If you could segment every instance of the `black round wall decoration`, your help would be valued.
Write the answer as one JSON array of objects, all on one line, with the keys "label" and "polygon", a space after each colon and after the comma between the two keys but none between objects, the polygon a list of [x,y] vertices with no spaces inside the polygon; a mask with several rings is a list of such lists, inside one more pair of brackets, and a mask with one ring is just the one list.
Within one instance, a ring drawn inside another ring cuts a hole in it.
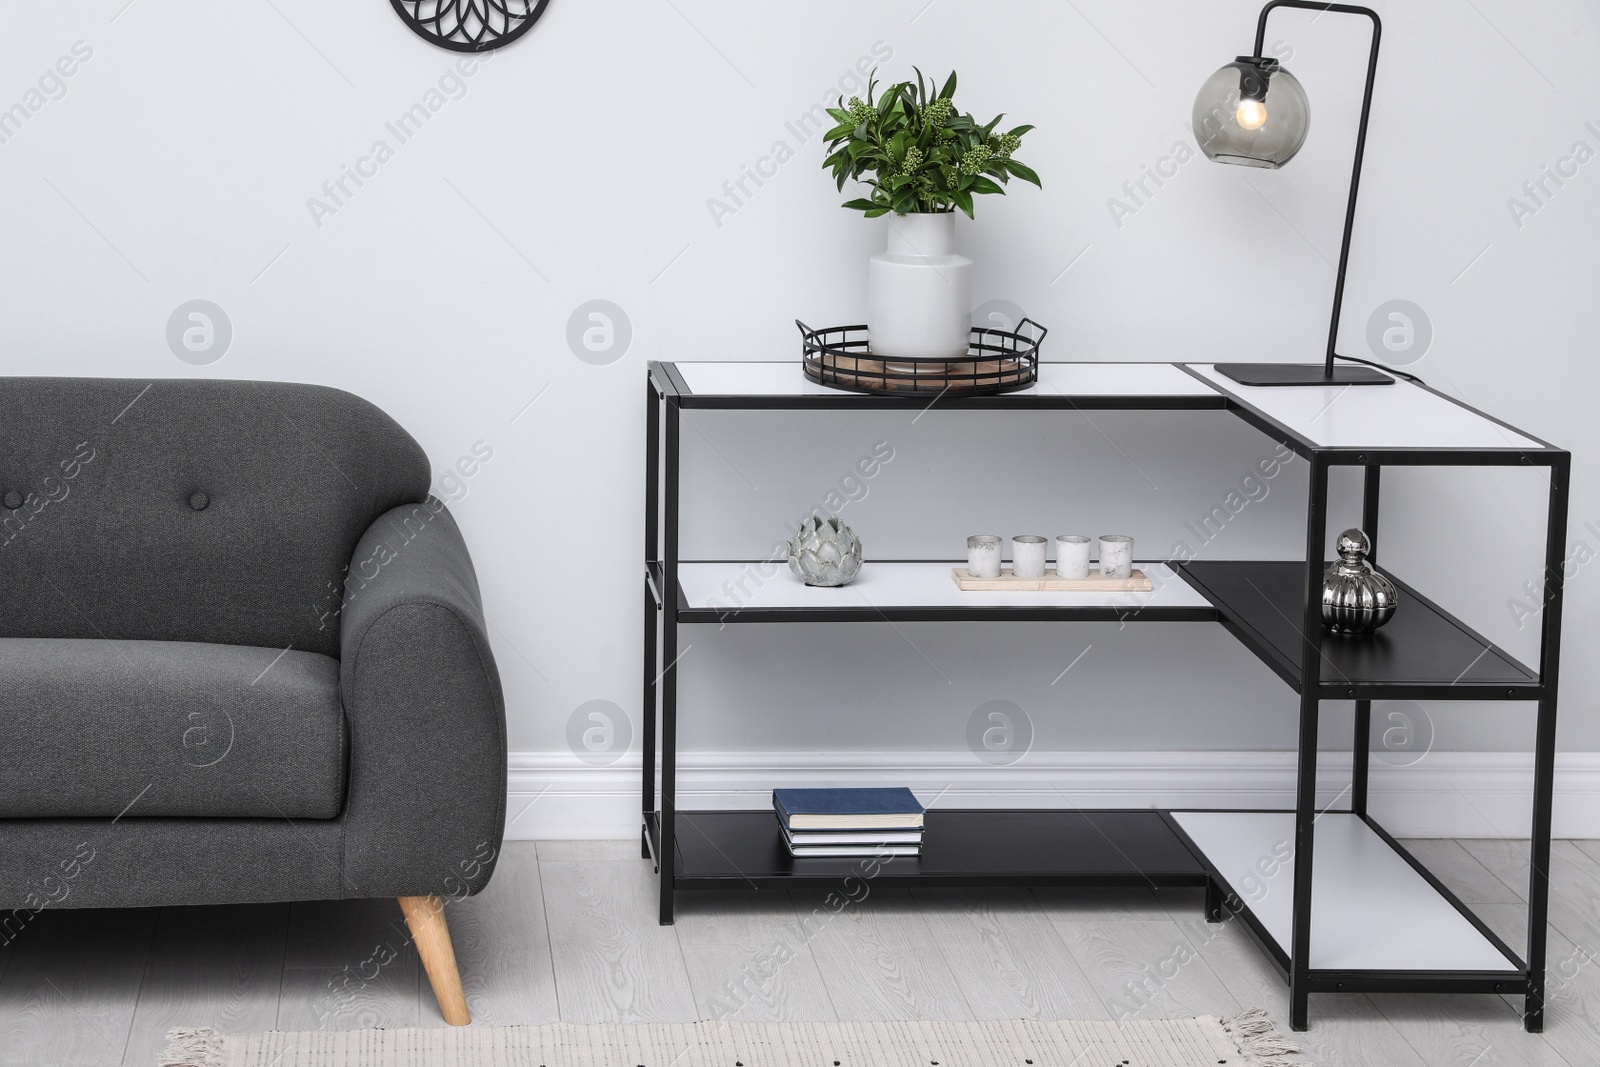
[{"label": "black round wall decoration", "polygon": [[393,7],[407,25],[422,38],[440,47],[463,52],[484,52],[510,43],[528,31],[544,12],[549,0],[390,0]]}]

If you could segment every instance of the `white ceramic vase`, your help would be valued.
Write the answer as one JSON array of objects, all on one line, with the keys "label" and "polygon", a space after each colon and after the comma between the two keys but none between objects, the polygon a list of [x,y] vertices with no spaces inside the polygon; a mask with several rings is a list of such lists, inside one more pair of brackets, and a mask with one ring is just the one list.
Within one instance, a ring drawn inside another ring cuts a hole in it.
[{"label": "white ceramic vase", "polygon": [[955,212],[888,215],[887,251],[873,256],[868,267],[868,337],[871,351],[878,357],[957,358],[967,355],[971,324],[971,260],[954,253]]}]

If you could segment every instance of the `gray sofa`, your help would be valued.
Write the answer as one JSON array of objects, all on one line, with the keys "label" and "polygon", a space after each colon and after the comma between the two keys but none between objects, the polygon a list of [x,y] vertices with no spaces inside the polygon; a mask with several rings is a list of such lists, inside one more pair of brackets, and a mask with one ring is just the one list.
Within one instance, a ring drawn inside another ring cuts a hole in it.
[{"label": "gray sofa", "polygon": [[471,561],[455,520],[429,492],[431,469],[420,446],[385,413],[347,392],[306,385],[235,381],[0,378],[0,860],[0,945],[13,938],[43,909],[183,905],[369,897],[399,898],[448,1022],[467,1022],[445,921],[445,902],[480,891],[492,875],[504,825],[506,755],[503,699]]}]

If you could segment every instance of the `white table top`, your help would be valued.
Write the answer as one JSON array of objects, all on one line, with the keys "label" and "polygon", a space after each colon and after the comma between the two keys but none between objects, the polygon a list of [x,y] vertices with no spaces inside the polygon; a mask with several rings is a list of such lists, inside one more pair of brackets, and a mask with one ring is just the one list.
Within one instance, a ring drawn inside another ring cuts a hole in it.
[{"label": "white table top", "polygon": [[[1039,363],[1039,380],[1034,385],[1002,396],[1019,397],[1060,395],[1071,396],[1214,396],[1214,389],[1169,363]],[[793,395],[819,395],[844,398],[870,395],[853,393],[814,383],[804,375],[797,361],[775,362],[677,362],[673,363],[694,395],[778,396]]]},{"label": "white table top", "polygon": [[[1471,409],[1402,379],[1389,386],[1246,387],[1219,374],[1211,364],[1187,364],[1194,374],[1172,363],[1134,362],[1094,363],[1040,362],[1037,383],[998,398],[1070,397],[1075,398],[1120,397],[1176,400],[1230,397],[1249,405],[1315,446],[1330,448],[1547,451],[1546,446]],[[694,397],[749,397],[824,396],[848,404],[851,398],[875,395],[838,390],[811,382],[801,371],[798,361],[682,361],[673,364]]]},{"label": "white table top", "polygon": [[1213,366],[1196,364],[1191,367],[1220,390],[1243,401],[1317,445],[1333,448],[1507,449],[1544,451],[1543,445],[1428,390],[1398,378],[1392,385],[1362,386],[1244,386],[1218,373]]}]

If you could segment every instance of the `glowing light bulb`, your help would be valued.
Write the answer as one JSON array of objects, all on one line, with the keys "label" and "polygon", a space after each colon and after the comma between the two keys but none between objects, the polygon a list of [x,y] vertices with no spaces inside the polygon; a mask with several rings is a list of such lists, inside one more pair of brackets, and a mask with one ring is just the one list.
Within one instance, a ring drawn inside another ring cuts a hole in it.
[{"label": "glowing light bulb", "polygon": [[1242,99],[1239,103],[1236,113],[1236,120],[1239,126],[1248,130],[1256,130],[1262,127],[1267,119],[1267,111],[1263,101],[1251,99]]}]

